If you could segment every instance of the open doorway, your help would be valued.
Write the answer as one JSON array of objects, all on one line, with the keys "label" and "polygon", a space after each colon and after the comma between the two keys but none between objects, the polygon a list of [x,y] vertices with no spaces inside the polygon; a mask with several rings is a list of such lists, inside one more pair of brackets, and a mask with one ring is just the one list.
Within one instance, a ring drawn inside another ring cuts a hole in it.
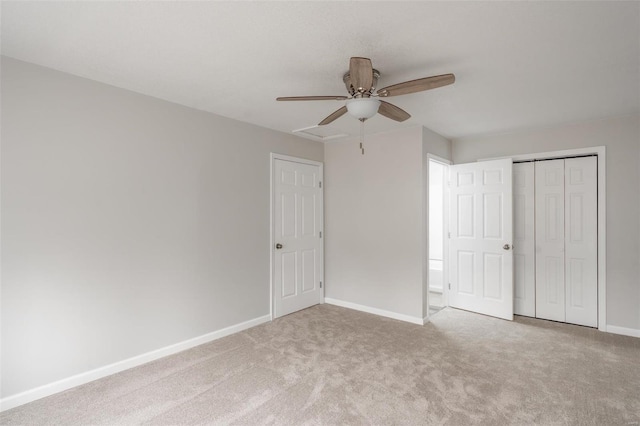
[{"label": "open doorway", "polygon": [[447,195],[446,188],[448,177],[448,165],[446,160],[429,155],[428,160],[428,215],[429,219],[428,224],[428,294],[429,316],[434,315],[447,305],[447,295],[446,291],[447,275],[445,265],[447,249],[446,244],[447,214]]}]

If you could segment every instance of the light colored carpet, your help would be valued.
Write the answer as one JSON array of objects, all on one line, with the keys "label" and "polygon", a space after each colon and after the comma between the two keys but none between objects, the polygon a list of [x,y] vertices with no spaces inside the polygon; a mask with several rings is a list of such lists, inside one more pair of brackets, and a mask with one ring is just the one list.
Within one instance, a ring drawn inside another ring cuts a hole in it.
[{"label": "light colored carpet", "polygon": [[8,411],[0,415],[0,424],[120,425],[133,424],[288,424],[329,425],[454,424],[630,425],[640,421],[640,339],[609,334],[582,327],[524,318],[510,322],[447,308],[438,313],[429,325],[419,326],[329,305],[319,305],[237,334]]}]

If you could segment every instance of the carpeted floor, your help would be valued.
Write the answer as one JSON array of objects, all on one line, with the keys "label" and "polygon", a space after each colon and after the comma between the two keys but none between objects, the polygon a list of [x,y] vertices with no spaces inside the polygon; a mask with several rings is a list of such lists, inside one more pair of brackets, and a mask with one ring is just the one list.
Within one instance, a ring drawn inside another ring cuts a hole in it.
[{"label": "carpeted floor", "polygon": [[430,324],[419,326],[329,305],[319,305],[237,334],[28,404],[0,414],[0,424],[23,425],[229,424],[250,425],[271,424],[344,425],[439,424],[462,425],[474,424],[503,425],[637,425],[640,420],[640,339],[609,334],[582,327],[520,317],[511,322],[446,308],[433,317]]}]

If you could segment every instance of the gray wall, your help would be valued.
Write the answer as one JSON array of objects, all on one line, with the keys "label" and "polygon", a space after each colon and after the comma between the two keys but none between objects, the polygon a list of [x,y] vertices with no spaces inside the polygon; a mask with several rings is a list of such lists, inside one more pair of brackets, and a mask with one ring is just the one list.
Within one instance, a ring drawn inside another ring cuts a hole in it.
[{"label": "gray wall", "polygon": [[453,159],[455,163],[470,162],[485,158],[597,146],[606,146],[606,153],[607,221],[607,324],[632,329],[640,330],[640,191],[640,115],[631,115],[522,132],[460,139],[453,141]]},{"label": "gray wall", "polygon": [[407,129],[367,136],[365,140],[365,155],[361,155],[357,139],[327,143],[325,149],[325,228],[327,237],[325,243],[325,261],[326,297],[422,319],[421,293],[422,279],[422,188],[421,127]]},{"label": "gray wall", "polygon": [[367,136],[365,142],[365,156],[361,155],[357,139],[328,143],[325,148],[325,226],[327,238],[325,242],[326,262],[325,269],[326,297],[411,317],[419,321],[426,316],[426,272],[428,261],[425,235],[428,222],[426,211],[427,190],[426,157],[427,152],[450,159],[450,144],[448,140],[422,127],[417,127]]},{"label": "gray wall", "polygon": [[8,58],[2,58],[2,155],[1,159],[2,295],[1,305],[2,337],[2,398],[26,390],[175,343],[269,314],[269,152],[275,152],[323,161],[323,144],[253,126]]}]

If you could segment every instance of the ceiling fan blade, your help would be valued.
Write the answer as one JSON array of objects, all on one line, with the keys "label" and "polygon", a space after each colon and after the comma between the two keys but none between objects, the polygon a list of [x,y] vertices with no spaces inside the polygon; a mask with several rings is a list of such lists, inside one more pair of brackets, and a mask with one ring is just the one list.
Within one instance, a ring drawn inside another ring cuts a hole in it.
[{"label": "ceiling fan blade", "polygon": [[351,85],[356,92],[367,92],[372,88],[373,82],[373,70],[371,60],[367,58],[355,57],[350,58],[350,66],[349,70]]},{"label": "ceiling fan blade", "polygon": [[388,86],[377,91],[377,94],[382,97],[394,96],[408,94],[432,89],[452,84],[455,82],[455,76],[452,74],[446,74],[413,80]]},{"label": "ceiling fan blade", "polygon": [[275,99],[278,101],[302,101],[325,100],[346,100],[349,98],[346,96],[338,95],[336,96],[310,96],[288,97],[279,97]]},{"label": "ceiling fan blade", "polygon": [[410,118],[411,116],[410,114],[398,107],[394,105],[384,101],[380,101],[380,105],[378,111],[382,115],[395,121],[402,122]]},{"label": "ceiling fan blade", "polygon": [[331,114],[319,123],[319,125],[324,125],[328,124],[332,122],[343,115],[347,112],[347,110],[346,106],[342,107]]}]

